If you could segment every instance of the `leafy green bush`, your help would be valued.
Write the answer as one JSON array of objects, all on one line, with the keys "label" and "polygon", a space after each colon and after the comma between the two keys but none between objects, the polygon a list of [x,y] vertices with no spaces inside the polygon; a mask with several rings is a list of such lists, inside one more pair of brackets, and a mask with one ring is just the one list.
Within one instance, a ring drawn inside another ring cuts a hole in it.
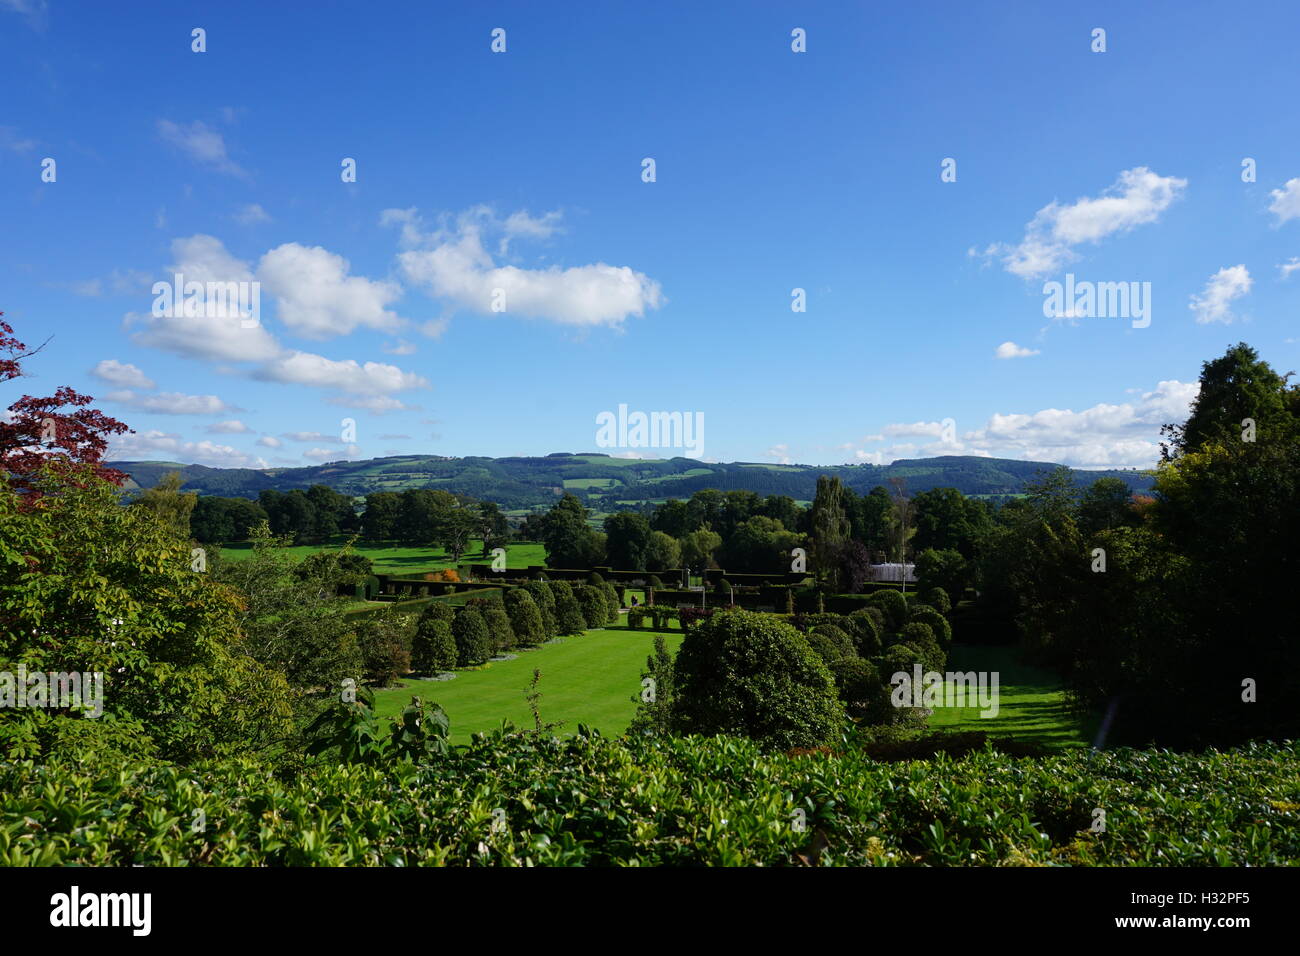
[{"label": "leafy green bush", "polygon": [[615,587],[611,584],[607,582],[602,586],[602,592],[605,598],[608,614],[607,613],[606,623],[611,624],[617,624],[620,619],[621,604]]},{"label": "leafy green bush", "polygon": [[806,636],[809,644],[829,667],[837,661],[857,657],[857,651],[852,638],[842,629],[832,624],[819,624],[811,629]]},{"label": "leafy green bush", "polygon": [[603,590],[598,587],[590,585],[579,585],[573,589],[585,624],[585,629],[601,628],[605,626],[608,616],[608,607]]},{"label": "leafy green bush", "polygon": [[531,595],[539,611],[541,618],[541,635],[538,642],[551,639],[559,634],[555,594],[550,584],[544,580],[531,581],[524,585],[524,590]]},{"label": "leafy green bush", "polygon": [[959,600],[964,592],[971,572],[965,559],[957,550],[944,550],[926,549],[917,556],[915,564],[919,588],[923,591],[928,591],[933,588],[941,589],[954,600]]},{"label": "leafy green bush", "polygon": [[494,603],[483,611],[483,617],[488,629],[493,653],[500,653],[516,646],[516,640],[510,618],[504,607]]},{"label": "leafy green bush", "polygon": [[911,609],[910,622],[915,622],[927,625],[931,630],[941,646],[945,648],[951,645],[953,636],[951,624],[939,611],[928,605],[919,604]]},{"label": "leafy green bush", "polygon": [[[190,768],[130,763],[94,771],[76,765],[17,763],[0,766],[0,866],[416,866],[673,866],[906,865],[955,866],[1052,865],[1241,867],[1294,865],[1300,861],[1300,811],[1294,785],[1300,770],[1300,743],[1256,745],[1225,752],[1109,751],[1076,750],[1044,758],[1014,758],[987,748],[966,756],[881,762],[854,748],[794,755],[765,753],[757,743],[738,738],[574,737],[564,740],[517,734],[478,739],[473,745],[415,761],[373,758],[371,763],[314,762],[289,780],[246,758]],[[1089,832],[1096,807],[1110,808],[1105,834]],[[804,809],[809,825],[803,832],[790,825],[793,809]],[[200,809],[208,827],[195,834],[189,825]]]},{"label": "leafy green bush", "polygon": [[856,657],[844,657],[830,664],[839,697],[850,717],[869,723],[887,721],[890,716],[889,693],[883,685],[878,668],[872,662]]},{"label": "leafy green bush", "polygon": [[879,609],[885,618],[886,629],[892,632],[901,629],[908,619],[908,610],[906,600],[901,592],[893,589],[875,591],[868,599],[868,604]]},{"label": "leafy green bush", "polygon": [[386,687],[394,680],[410,671],[414,624],[411,616],[403,614],[389,607],[381,614],[361,622],[356,629],[367,680],[378,687]]},{"label": "leafy green bush", "polygon": [[581,607],[571,585],[564,581],[553,581],[551,586],[555,594],[558,633],[562,635],[574,635],[581,634],[586,630],[587,626]]},{"label": "leafy green bush", "polygon": [[475,607],[464,607],[457,615],[451,626],[457,649],[457,662],[460,667],[475,666],[484,663],[492,654],[491,637],[482,615]]},{"label": "leafy green bush", "polygon": [[830,672],[797,629],[757,613],[735,610],[716,613],[688,629],[674,664],[676,685],[672,721],[675,733],[732,734],[751,736],[767,747],[781,748],[818,746],[837,737],[845,721]]},{"label": "leafy green bush", "polygon": [[546,639],[543,615],[534,599],[532,590],[516,588],[508,591],[505,596],[505,608],[515,640],[520,647],[535,647]]},{"label": "leafy green bush", "polygon": [[874,608],[864,608],[853,612],[847,619],[860,656],[864,658],[876,657],[881,651],[883,646],[878,627],[879,611]]},{"label": "leafy green bush", "polygon": [[457,650],[450,623],[438,616],[425,613],[420,616],[412,642],[411,667],[415,674],[430,676],[449,670],[455,666],[457,661]]},{"label": "leafy green bush", "polygon": [[952,607],[952,602],[947,592],[941,587],[936,586],[925,591],[923,598],[926,604],[936,609],[942,614],[946,616],[951,613]]}]

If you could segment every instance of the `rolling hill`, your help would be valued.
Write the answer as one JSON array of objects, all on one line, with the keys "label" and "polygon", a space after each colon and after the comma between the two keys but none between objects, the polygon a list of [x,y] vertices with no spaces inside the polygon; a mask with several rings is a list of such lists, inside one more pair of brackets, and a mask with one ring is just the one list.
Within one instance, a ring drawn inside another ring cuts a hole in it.
[{"label": "rolling hill", "polygon": [[[896,461],[886,466],[867,465],[809,466],[744,462],[710,463],[684,458],[660,460],[615,458],[596,453],[557,453],[542,457],[475,457],[405,456],[329,463],[297,468],[228,469],[161,461],[117,461],[110,464],[132,476],[128,487],[152,487],[166,472],[180,470],[187,489],[215,495],[255,498],[264,487],[286,491],[321,483],[350,496],[428,486],[496,502],[505,510],[524,510],[549,505],[565,490],[579,497],[593,510],[604,511],[672,498],[685,498],[700,489],[747,490],[763,495],[787,495],[799,501],[812,500],[818,475],[838,475],[847,486],[862,494],[899,476],[905,479],[909,493],[937,487],[954,487],[969,496],[994,497],[1019,494],[1037,473],[1057,466],[1050,463],[968,456],[952,456]],[[1140,470],[1074,471],[1081,486],[1106,476],[1119,477],[1135,491],[1150,489],[1154,473]]]}]

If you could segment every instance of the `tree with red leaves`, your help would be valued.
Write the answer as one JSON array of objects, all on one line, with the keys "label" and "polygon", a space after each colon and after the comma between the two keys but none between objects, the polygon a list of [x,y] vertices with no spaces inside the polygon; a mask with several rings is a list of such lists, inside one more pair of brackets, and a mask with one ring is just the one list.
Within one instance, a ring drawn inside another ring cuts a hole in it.
[{"label": "tree with red leaves", "polygon": [[[33,491],[33,480],[41,467],[47,464],[71,476],[74,471],[85,474],[85,469],[76,466],[91,466],[90,474],[120,485],[128,476],[101,463],[110,436],[132,431],[125,424],[89,407],[94,398],[67,387],[61,387],[50,397],[23,396],[8,407],[8,413],[0,423],[0,469],[11,486],[25,492]],[[0,319],[0,384],[23,376],[21,361],[38,353],[43,346],[31,350],[14,336],[12,327]]]}]

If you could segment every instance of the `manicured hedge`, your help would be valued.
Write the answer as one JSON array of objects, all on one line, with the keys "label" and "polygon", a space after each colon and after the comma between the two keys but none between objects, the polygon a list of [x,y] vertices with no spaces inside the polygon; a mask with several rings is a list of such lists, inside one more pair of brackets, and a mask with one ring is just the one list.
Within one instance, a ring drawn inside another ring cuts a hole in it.
[{"label": "manicured hedge", "polygon": [[[765,754],[752,742],[731,738],[545,738],[497,735],[422,764],[400,761],[376,768],[321,762],[286,780],[250,761],[194,768],[105,766],[101,772],[24,764],[0,767],[0,865],[716,865],[799,865],[825,847],[819,862],[828,865],[1018,865],[1266,866],[1300,863],[1300,810],[1295,785],[1300,764],[1300,743],[1270,744],[1196,755],[1157,751],[1076,752],[1044,758],[1013,758],[987,749],[958,759],[880,762],[851,747],[799,755]],[[1095,808],[1105,809],[1105,833],[1090,833]],[[805,811],[806,830],[792,826],[796,808]],[[494,833],[494,810],[504,810],[504,826]],[[200,809],[207,829],[191,832]]]}]

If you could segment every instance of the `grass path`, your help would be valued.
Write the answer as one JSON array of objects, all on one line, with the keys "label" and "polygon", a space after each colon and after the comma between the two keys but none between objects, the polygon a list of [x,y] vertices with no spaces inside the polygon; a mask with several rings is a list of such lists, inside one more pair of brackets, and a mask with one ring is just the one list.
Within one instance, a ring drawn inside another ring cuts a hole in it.
[{"label": "grass path", "polygon": [[[626,730],[636,708],[632,698],[640,692],[640,675],[653,648],[653,632],[616,627],[589,631],[580,636],[563,638],[564,643],[549,644],[519,653],[517,659],[491,663],[481,670],[459,670],[452,681],[402,680],[402,686],[375,692],[377,716],[395,717],[414,695],[439,703],[451,718],[451,735],[453,743],[468,743],[471,733],[496,729],[505,717],[524,729],[534,724],[525,696],[535,668],[541,670],[539,711],[544,722],[565,721],[558,733],[574,733],[579,722],[600,730],[606,736],[618,736]],[[669,651],[674,654],[682,639],[681,632],[665,633]]]},{"label": "grass path", "polygon": [[[429,547],[402,547],[389,544],[371,544],[359,541],[354,547],[355,552],[370,558],[375,572],[382,574],[410,574],[456,567],[446,549]],[[545,548],[539,543],[508,543],[507,548],[507,568],[524,568],[545,563]],[[347,542],[347,536],[336,536],[326,545],[295,545],[286,550],[296,558],[303,559],[317,552],[341,548]],[[482,554],[482,541],[474,538],[461,558],[460,567],[475,563],[490,563],[492,559]],[[222,549],[222,558],[233,561],[243,560],[251,554],[252,546],[247,541],[228,545]]]},{"label": "grass path", "polygon": [[1070,710],[1061,681],[1052,672],[1022,663],[1015,647],[954,644],[949,653],[948,671],[985,671],[999,673],[999,709],[996,717],[981,717],[978,707],[937,708],[929,719],[929,727],[935,730],[964,732],[980,731],[996,737],[1006,736],[1054,749],[1060,749],[1090,745],[1100,722],[1096,715],[1079,716]]}]

